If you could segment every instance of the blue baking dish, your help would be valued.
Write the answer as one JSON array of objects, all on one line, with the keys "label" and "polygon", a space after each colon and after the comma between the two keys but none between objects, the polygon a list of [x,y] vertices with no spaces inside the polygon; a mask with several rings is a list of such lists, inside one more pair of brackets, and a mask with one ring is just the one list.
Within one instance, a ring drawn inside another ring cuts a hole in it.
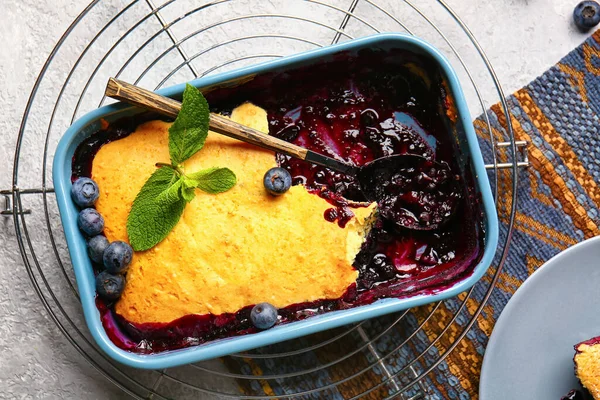
[{"label": "blue baking dish", "polygon": [[[483,276],[493,259],[498,241],[498,222],[493,199],[480,150],[464,96],[459,81],[448,60],[436,49],[421,39],[401,34],[379,34],[228,72],[195,80],[189,83],[201,89],[232,86],[241,81],[246,82],[263,73],[306,65],[343,52],[379,47],[405,49],[429,58],[436,63],[447,84],[449,93],[454,99],[457,117],[456,124],[460,132],[452,132],[458,139],[462,157],[468,159],[482,201],[481,206],[484,216],[485,243],[483,257],[471,274],[450,287],[410,297],[381,299],[373,303],[346,310],[334,311],[299,321],[277,326],[267,331],[208,342],[198,346],[152,354],[135,354],[118,348],[109,338],[102,325],[99,312],[95,304],[95,282],[93,269],[86,250],[86,242],[77,227],[78,210],[70,198],[72,158],[77,147],[82,141],[100,129],[101,119],[111,122],[123,117],[137,114],[142,110],[120,103],[96,109],[76,121],[66,132],[59,142],[53,162],[53,180],[63,226],[75,274],[86,321],[92,335],[102,350],[115,360],[132,367],[148,369],[162,369],[205,360],[283,341],[417,306],[449,298],[467,290]],[[176,98],[180,97],[185,85],[181,84],[158,91],[162,95]]]}]

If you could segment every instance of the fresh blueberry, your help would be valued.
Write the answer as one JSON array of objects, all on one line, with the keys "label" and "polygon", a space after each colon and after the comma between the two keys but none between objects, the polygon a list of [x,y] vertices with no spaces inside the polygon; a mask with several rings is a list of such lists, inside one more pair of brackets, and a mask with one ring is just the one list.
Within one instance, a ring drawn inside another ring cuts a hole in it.
[{"label": "fresh blueberry", "polygon": [[586,31],[592,28],[600,23],[600,4],[595,1],[581,1],[575,8],[573,14],[574,21],[577,27],[582,30]]},{"label": "fresh blueberry", "polygon": [[73,200],[79,207],[84,208],[90,207],[94,205],[99,196],[99,189],[95,181],[89,178],[83,177],[78,179],[72,184],[71,191],[71,195]]},{"label": "fresh blueberry", "polygon": [[291,187],[292,183],[292,179],[290,173],[286,169],[279,167],[275,167],[267,171],[264,176],[264,185],[268,193],[277,196],[282,194],[286,192]]},{"label": "fresh blueberry", "polygon": [[104,227],[104,220],[102,216],[95,209],[91,208],[85,208],[79,213],[78,218],[78,226],[81,231],[85,234],[90,237],[95,236],[99,234],[103,231]]},{"label": "fresh blueberry", "polygon": [[125,284],[125,278],[121,275],[113,275],[106,271],[103,271],[96,276],[96,290],[99,296],[106,300],[113,301],[118,299],[121,295],[123,291]]},{"label": "fresh blueberry", "polygon": [[130,245],[121,241],[115,241],[107,247],[103,254],[103,262],[107,271],[114,274],[124,273],[128,268],[133,256],[133,251]]},{"label": "fresh blueberry", "polygon": [[277,321],[278,313],[276,308],[272,305],[268,303],[260,303],[255,305],[251,311],[250,316],[251,321],[256,328],[261,329],[267,329],[272,327]]},{"label": "fresh blueberry", "polygon": [[109,245],[109,241],[106,237],[101,235],[98,235],[93,237],[88,241],[87,245],[89,257],[96,263],[103,263],[103,254],[105,250]]}]

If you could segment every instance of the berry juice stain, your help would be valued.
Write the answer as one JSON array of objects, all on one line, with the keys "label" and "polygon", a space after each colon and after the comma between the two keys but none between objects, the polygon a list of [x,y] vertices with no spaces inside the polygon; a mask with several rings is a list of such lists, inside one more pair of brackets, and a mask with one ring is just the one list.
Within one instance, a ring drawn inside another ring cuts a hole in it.
[{"label": "berry juice stain", "polygon": [[[340,299],[325,299],[314,302],[291,305],[279,310],[281,324],[332,311],[368,304],[385,297],[398,298],[437,292],[470,275],[483,254],[483,220],[479,197],[468,164],[463,174],[456,161],[457,148],[449,127],[456,119],[452,98],[448,96],[436,67],[427,60],[405,51],[361,50],[358,54],[344,53],[325,63],[283,72],[273,72],[261,75],[236,87],[213,88],[205,93],[213,111],[228,112],[247,100],[267,110],[270,135],[359,167],[379,157],[401,154],[415,154],[432,161],[419,167],[390,172],[389,185],[382,189],[386,194],[372,227],[353,265],[359,272],[359,278]],[[235,313],[219,315],[190,315],[165,324],[132,324],[113,312],[111,307],[98,298],[97,303],[105,328],[116,345],[131,352],[149,353],[191,346],[212,340],[256,332],[249,320],[250,305]],[[355,177],[346,175],[277,153],[276,162],[291,173],[294,185],[302,184],[312,193],[331,203],[322,218],[343,228],[354,217],[353,208],[367,206]],[[132,132],[139,123],[160,117],[144,113],[141,118],[127,118],[112,124],[83,142],[73,157],[73,177],[90,176],[93,157],[102,144],[121,138]],[[402,228],[413,218],[425,223],[434,222],[450,209],[455,210],[449,221],[432,231],[421,231]]]}]

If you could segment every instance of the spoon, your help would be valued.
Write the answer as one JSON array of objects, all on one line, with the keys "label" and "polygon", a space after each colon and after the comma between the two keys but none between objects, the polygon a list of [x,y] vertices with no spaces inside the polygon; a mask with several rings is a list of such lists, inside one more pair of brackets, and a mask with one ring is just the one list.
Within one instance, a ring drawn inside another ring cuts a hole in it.
[{"label": "spoon", "polygon": [[[356,177],[363,195],[369,201],[376,201],[381,215],[385,218],[394,222],[398,227],[416,230],[435,230],[451,218],[458,205],[461,196],[456,184],[458,179],[452,176],[449,166],[418,155],[409,154],[388,156],[376,159],[361,166],[350,165],[274,137],[214,113],[210,113],[209,126],[211,131],[299,159],[331,169],[344,174]],[[107,96],[171,117],[176,118],[181,108],[181,102],[110,77],[105,92]]]}]

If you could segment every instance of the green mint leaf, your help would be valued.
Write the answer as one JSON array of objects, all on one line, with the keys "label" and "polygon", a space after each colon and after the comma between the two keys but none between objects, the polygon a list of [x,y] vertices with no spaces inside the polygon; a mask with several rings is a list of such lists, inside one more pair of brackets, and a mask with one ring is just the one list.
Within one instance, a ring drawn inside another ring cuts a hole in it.
[{"label": "green mint leaf", "polygon": [[187,203],[191,202],[195,197],[195,192],[194,188],[183,188],[182,191],[182,196]]},{"label": "green mint leaf", "polygon": [[178,201],[182,198],[183,178],[179,176],[179,178],[175,177],[174,181],[171,182],[169,187],[168,187],[160,193],[156,199],[157,203],[163,206],[168,206]]},{"label": "green mint leaf", "polygon": [[169,129],[169,150],[171,161],[174,165],[178,165],[188,159],[203,147],[208,133],[209,123],[209,107],[207,101],[198,89],[188,84],[187,84],[183,94],[183,100],[181,109],[176,119]]},{"label": "green mint leaf", "polygon": [[134,200],[127,222],[127,231],[130,244],[135,251],[143,251],[151,248],[163,240],[178,222],[182,214],[186,203],[183,197],[173,201],[172,195],[164,193],[170,191],[172,187],[177,185],[181,188],[181,181],[173,169],[163,167],[158,169],[150,176]]},{"label": "green mint leaf", "polygon": [[233,171],[227,168],[218,168],[214,167],[206,169],[187,175],[187,179],[193,182],[193,186],[200,189],[205,192],[212,194],[222,193],[232,188],[236,184],[237,179]]},{"label": "green mint leaf", "polygon": [[190,178],[184,177],[182,186],[181,190],[181,194],[185,201],[189,203],[190,202],[194,199],[195,195],[195,189],[194,182],[189,179]]}]

